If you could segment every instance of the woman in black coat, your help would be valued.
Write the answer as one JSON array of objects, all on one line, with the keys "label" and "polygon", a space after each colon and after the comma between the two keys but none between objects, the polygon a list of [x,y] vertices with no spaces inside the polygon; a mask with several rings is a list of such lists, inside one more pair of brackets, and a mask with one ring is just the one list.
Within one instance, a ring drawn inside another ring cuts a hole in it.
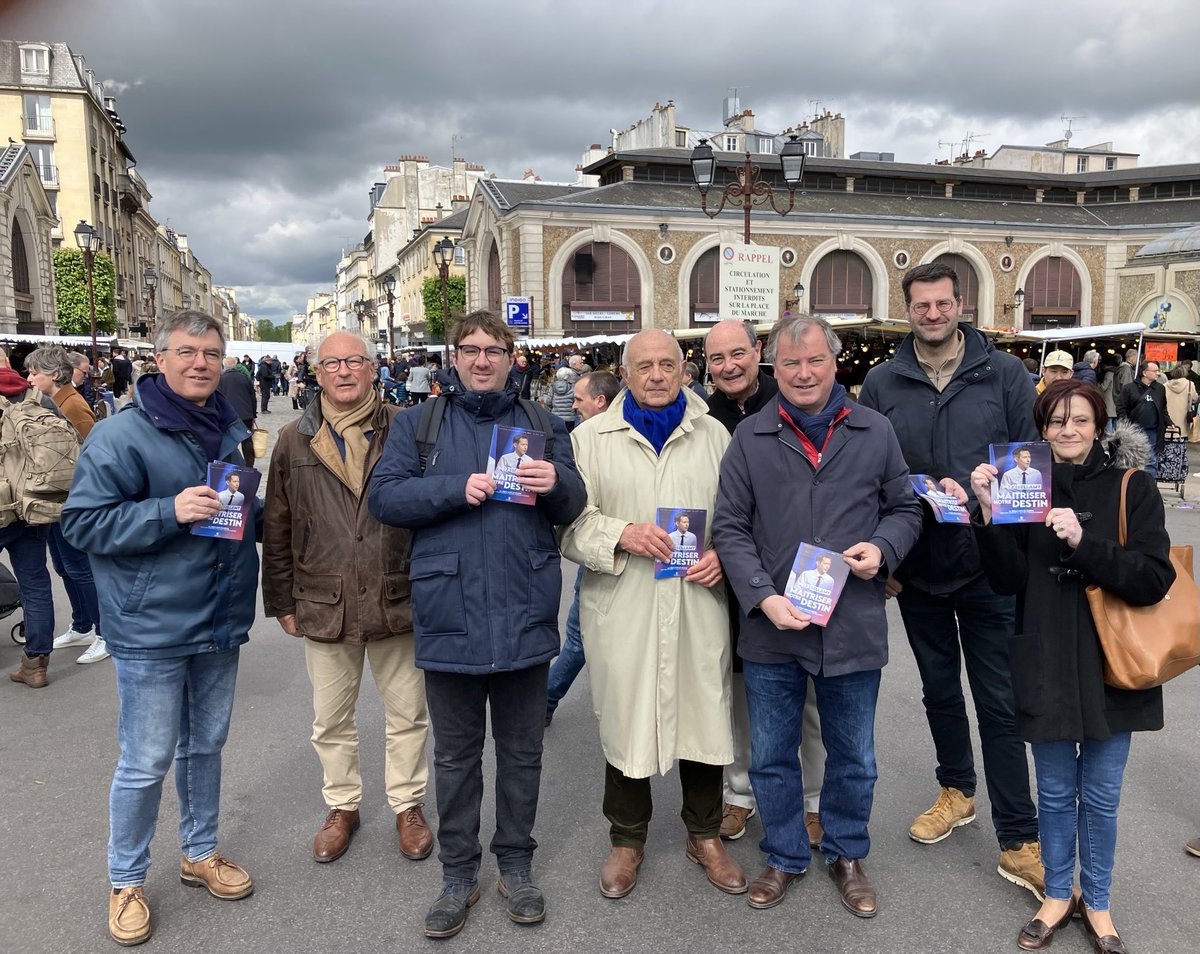
[{"label": "woman in black coat", "polygon": [[[1132,731],[1159,730],[1163,725],[1162,689],[1124,690],[1104,685],[1102,654],[1084,587],[1094,583],[1136,606],[1159,603],[1174,580],[1163,506],[1154,480],[1143,470],[1133,472],[1127,488],[1127,539],[1124,547],[1116,543],[1120,489],[1124,470],[1144,465],[1149,445],[1140,429],[1121,422],[1111,437],[1103,437],[1107,416],[1102,391],[1085,381],[1067,380],[1050,385],[1034,402],[1034,422],[1053,452],[1051,507],[1044,524],[992,525],[990,486],[997,468],[981,463],[970,476],[980,506],[975,529],[985,573],[996,592],[1021,596],[1021,624],[1009,647],[1018,726],[1033,751],[1038,790],[1040,844],[1045,873],[1045,902],[1018,936],[1018,946],[1031,951],[1048,945],[1055,930],[1067,924],[1077,909],[1098,952],[1125,951],[1111,920],[1108,898],[1116,843],[1116,813]],[[1081,898],[1076,901],[1072,887],[1078,846]]]}]

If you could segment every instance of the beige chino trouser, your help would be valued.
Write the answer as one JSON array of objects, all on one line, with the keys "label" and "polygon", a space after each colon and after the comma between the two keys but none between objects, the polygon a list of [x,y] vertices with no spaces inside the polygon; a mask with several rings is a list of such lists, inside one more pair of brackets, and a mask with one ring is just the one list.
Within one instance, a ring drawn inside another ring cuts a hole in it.
[{"label": "beige chino trouser", "polygon": [[397,636],[364,644],[330,643],[304,639],[306,664],[313,691],[314,720],[311,741],[322,765],[324,778],[322,793],[328,808],[358,809],[362,792],[355,710],[364,670],[364,657],[370,668],[385,711],[385,783],[389,805],[395,814],[423,803],[429,774],[425,750],[428,726],[423,673],[414,665],[414,644],[411,636]]}]

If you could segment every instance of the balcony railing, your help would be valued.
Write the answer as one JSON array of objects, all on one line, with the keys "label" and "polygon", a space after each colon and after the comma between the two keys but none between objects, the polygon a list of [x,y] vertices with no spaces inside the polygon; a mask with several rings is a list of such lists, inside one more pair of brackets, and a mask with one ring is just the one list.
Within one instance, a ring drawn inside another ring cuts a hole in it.
[{"label": "balcony railing", "polygon": [[56,165],[35,162],[35,166],[42,181],[46,185],[58,185],[58,170]]},{"label": "balcony railing", "polygon": [[25,115],[24,120],[24,133],[25,137],[54,138],[55,134],[54,117],[38,115]]}]

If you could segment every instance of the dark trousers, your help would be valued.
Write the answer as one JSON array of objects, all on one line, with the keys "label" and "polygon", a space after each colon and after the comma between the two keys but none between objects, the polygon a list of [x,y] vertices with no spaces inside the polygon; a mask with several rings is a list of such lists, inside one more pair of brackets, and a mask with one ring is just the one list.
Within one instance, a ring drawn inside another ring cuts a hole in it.
[{"label": "dark trousers", "polygon": [[[603,811],[610,824],[610,842],[615,847],[644,848],[648,825],[652,815],[652,798],[650,778],[629,778],[609,763],[606,763]],[[723,780],[723,766],[679,759],[678,766],[683,798],[681,816],[689,835],[705,838],[718,837],[721,823]]]},{"label": "dark trousers", "polygon": [[271,394],[271,381],[260,382],[259,390],[260,394],[260,410],[267,413],[269,401]]},{"label": "dark trousers", "polygon": [[257,420],[253,418],[242,422],[251,432],[251,436],[241,442],[241,450],[247,467],[253,467],[255,460],[255,455],[252,434]]},{"label": "dark trousers", "polygon": [[438,814],[439,857],[446,882],[471,883],[477,881],[482,852],[479,836],[483,782],[482,759],[489,707],[496,759],[496,829],[490,847],[501,873],[530,868],[537,844],[532,835],[539,796],[549,662],[528,669],[476,675],[425,670],[426,697],[434,736],[435,791]]},{"label": "dark trousers", "polygon": [[1010,848],[1037,838],[1036,812],[1031,798],[1026,748],[1016,729],[1007,641],[1015,628],[1015,599],[995,594],[982,576],[946,596],[935,596],[908,585],[898,596],[899,607],[921,677],[927,718],[936,750],[938,783],[944,787],[954,787],[971,796],[976,792],[976,781],[969,727],[961,681],[963,659],[975,707],[993,823],[1001,847]]}]

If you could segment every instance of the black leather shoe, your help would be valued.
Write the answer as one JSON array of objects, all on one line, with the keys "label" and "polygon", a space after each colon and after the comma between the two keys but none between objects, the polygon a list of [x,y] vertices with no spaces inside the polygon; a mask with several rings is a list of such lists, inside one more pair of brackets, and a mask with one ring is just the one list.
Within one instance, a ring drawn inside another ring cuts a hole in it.
[{"label": "black leather shoe", "polygon": [[1088,910],[1081,899],[1077,905],[1083,926],[1098,954],[1127,954],[1127,949],[1118,935],[1107,935],[1099,936],[1091,923]]},{"label": "black leather shoe", "polygon": [[544,895],[540,888],[533,884],[530,869],[502,872],[496,886],[499,894],[507,900],[507,914],[512,921],[519,924],[534,924],[544,920],[546,911]]},{"label": "black leather shoe", "polygon": [[477,883],[467,884],[445,883],[438,897],[430,908],[425,918],[424,933],[429,938],[448,938],[460,932],[466,923],[470,906],[474,905],[480,897],[480,890]]},{"label": "black leather shoe", "polygon": [[829,874],[837,885],[843,906],[851,913],[860,918],[871,918],[877,914],[877,902],[876,893],[869,881],[858,859],[839,857],[829,867]]},{"label": "black leather shoe", "polygon": [[1072,898],[1066,911],[1062,918],[1055,923],[1051,925],[1037,918],[1030,920],[1020,931],[1017,940],[1018,946],[1025,950],[1039,950],[1047,946],[1051,943],[1054,933],[1068,924],[1075,914],[1076,900]]}]

